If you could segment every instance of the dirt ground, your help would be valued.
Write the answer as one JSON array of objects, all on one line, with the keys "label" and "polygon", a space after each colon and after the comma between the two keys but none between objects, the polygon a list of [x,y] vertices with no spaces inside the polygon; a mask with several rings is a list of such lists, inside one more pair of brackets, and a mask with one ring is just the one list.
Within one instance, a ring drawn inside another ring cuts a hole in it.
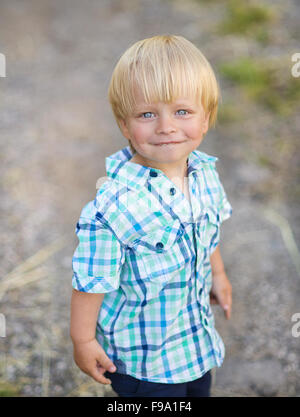
[{"label": "dirt ground", "polygon": [[0,78],[1,165],[1,193],[0,312],[5,319],[6,335],[0,338],[0,392],[18,396],[115,396],[110,387],[102,387],[81,372],[73,362],[71,341],[69,337],[69,309],[71,289],[71,258],[77,243],[75,228],[82,206],[95,197],[97,179],[105,174],[105,158],[128,144],[115,124],[107,99],[107,88],[112,70],[122,52],[135,41],[161,33],[175,33],[185,36],[201,49],[216,70],[221,87],[224,107],[231,102],[234,117],[224,120],[208,133],[200,149],[219,158],[218,169],[233,210],[233,216],[222,225],[221,250],[228,275],[233,287],[233,312],[231,321],[226,321],[219,307],[214,307],[217,328],[223,338],[226,348],[224,365],[216,370],[212,396],[300,396],[300,340],[292,331],[292,315],[300,312],[299,199],[299,138],[300,132],[299,103],[284,117],[247,98],[237,86],[227,80],[218,70],[220,65],[242,56],[259,57],[288,62],[284,70],[290,73],[292,53],[299,52],[299,29],[300,7],[297,1],[272,0],[261,2],[276,11],[278,18],[268,26],[269,42],[261,43],[249,35],[218,35],[214,28],[224,19],[226,9],[224,1],[103,0],[99,1],[59,0],[30,1],[2,0],[1,4],[0,29],[0,52],[6,56],[6,78]]}]

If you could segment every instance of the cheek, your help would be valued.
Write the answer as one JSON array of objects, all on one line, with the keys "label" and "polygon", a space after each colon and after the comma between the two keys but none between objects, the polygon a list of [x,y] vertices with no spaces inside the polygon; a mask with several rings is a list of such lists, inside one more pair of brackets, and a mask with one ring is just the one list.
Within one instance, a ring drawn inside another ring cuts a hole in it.
[{"label": "cheek", "polygon": [[186,130],[187,135],[191,138],[194,139],[202,135],[202,130],[200,126],[195,124],[196,125],[189,126]]},{"label": "cheek", "polygon": [[203,129],[202,128],[201,123],[191,123],[190,125],[186,127],[185,131],[188,136],[193,139],[195,139],[202,136]]},{"label": "cheek", "polygon": [[133,138],[136,142],[141,144],[147,141],[148,138],[151,133],[151,132],[148,125],[147,127],[146,123],[145,125],[139,125],[135,126],[133,130],[132,129]]}]

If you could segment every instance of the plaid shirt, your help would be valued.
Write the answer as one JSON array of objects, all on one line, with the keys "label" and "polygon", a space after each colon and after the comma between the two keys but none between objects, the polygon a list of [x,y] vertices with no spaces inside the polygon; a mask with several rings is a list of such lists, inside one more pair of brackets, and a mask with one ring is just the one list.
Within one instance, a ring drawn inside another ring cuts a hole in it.
[{"label": "plaid shirt", "polygon": [[73,272],[72,287],[80,291],[94,293],[105,293],[97,321],[96,338],[116,366],[119,373],[127,374],[142,380],[164,383],[181,383],[199,378],[212,368],[222,364],[225,352],[224,345],[214,326],[214,319],[210,305],[209,296],[212,280],[210,256],[219,243],[221,222],[231,216],[232,210],[214,164],[218,158],[196,150],[188,155],[188,180],[191,203],[185,196],[161,170],[140,165],[129,161],[133,154],[128,146],[106,158],[107,179],[98,190],[95,199],[87,204],[82,210],[76,229],[79,242],[73,257]]}]

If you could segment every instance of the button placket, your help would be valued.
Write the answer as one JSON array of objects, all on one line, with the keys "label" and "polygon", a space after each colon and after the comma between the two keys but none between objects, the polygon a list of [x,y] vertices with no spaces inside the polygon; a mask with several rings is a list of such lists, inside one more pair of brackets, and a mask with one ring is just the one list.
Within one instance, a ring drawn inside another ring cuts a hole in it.
[{"label": "button placket", "polygon": [[195,219],[199,217],[201,211],[201,207],[199,203],[199,198],[200,200],[199,194],[197,191],[197,177],[193,171],[192,175],[189,176],[189,186],[192,212],[193,216],[193,219]]},{"label": "button placket", "polygon": [[157,242],[155,246],[158,252],[161,252],[164,247],[164,244],[161,242]]},{"label": "button placket", "polygon": [[159,187],[159,194],[163,197],[165,202],[171,206],[174,212],[182,221],[186,221],[190,222],[193,218],[193,208],[192,210],[193,205],[188,202],[183,193],[178,193],[178,189],[173,185],[174,183],[166,176],[163,173],[155,171],[153,168],[149,173],[149,176],[153,178],[161,177],[165,180],[155,185]]},{"label": "button placket", "polygon": [[151,178],[152,176],[153,178],[158,176],[158,173],[156,171],[152,170],[151,169],[149,174]]}]

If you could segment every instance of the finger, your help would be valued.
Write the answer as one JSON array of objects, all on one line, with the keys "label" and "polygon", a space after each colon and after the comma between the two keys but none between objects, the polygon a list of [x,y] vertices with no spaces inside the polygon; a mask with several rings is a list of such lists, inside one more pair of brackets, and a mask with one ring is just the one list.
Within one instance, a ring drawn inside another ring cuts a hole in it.
[{"label": "finger", "polygon": [[224,307],[224,313],[227,320],[229,320],[231,315],[231,310],[230,306],[226,305]]},{"label": "finger", "polygon": [[[96,367],[90,374],[91,377],[96,381],[102,384],[108,385],[111,384],[111,380],[110,379],[105,377],[98,367]],[[105,373],[105,370],[104,371]]]},{"label": "finger", "polygon": [[224,305],[224,312],[226,319],[228,319],[229,320],[231,316],[232,302],[231,294],[230,293],[227,297],[227,301]]},{"label": "finger", "polygon": [[104,352],[98,357],[97,362],[99,367],[104,369],[104,373],[106,371],[108,371],[112,373],[116,371],[116,368],[114,364]]},{"label": "finger", "polygon": [[104,372],[107,371],[111,372],[112,373],[116,371],[116,368],[113,362],[112,361],[105,352],[103,348],[99,345],[98,346],[98,353],[96,359],[98,366],[104,368]]},{"label": "finger", "polygon": [[218,300],[220,305],[224,311],[229,309],[231,300],[230,293],[226,289],[222,291],[218,294]]},{"label": "finger", "polygon": [[96,365],[91,365],[87,367],[80,367],[80,368],[83,372],[91,377],[96,381],[103,384],[110,384],[111,382],[111,380],[109,379],[104,377],[103,373],[106,371],[104,369],[102,373],[100,369],[98,369],[98,365],[96,362]]}]

